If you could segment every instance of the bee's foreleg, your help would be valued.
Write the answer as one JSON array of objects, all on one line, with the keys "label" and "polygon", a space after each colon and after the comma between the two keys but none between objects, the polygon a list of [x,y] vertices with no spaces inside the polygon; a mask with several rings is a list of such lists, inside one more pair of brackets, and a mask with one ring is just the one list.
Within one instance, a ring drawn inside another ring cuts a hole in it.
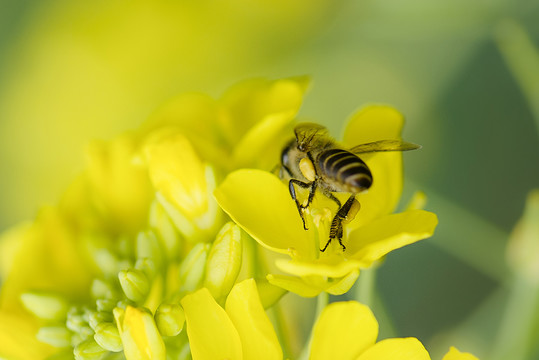
[{"label": "bee's foreleg", "polygon": [[351,195],[344,205],[341,206],[334,217],[331,224],[329,236],[329,240],[321,251],[324,252],[330,243],[333,239],[337,238],[344,252],[346,248],[342,242],[343,232],[343,223],[350,220],[348,217],[349,214],[352,208],[354,208],[354,214],[350,214],[354,216],[358,209],[356,206],[360,204],[355,201],[355,195]]},{"label": "bee's foreleg", "polygon": [[[291,179],[289,182],[289,191],[292,198],[295,202],[299,213],[302,220],[304,229],[308,230],[304,216],[303,210],[306,206],[305,207],[300,204],[298,198],[297,200],[296,190],[294,186],[294,184],[295,184],[303,188],[306,188],[311,187],[310,191],[309,198],[312,202],[311,192],[312,193],[314,197],[314,188],[317,186],[313,186],[313,183],[306,183],[296,179]],[[307,206],[309,205],[308,203]]]},{"label": "bee's foreleg", "polygon": [[340,209],[342,205],[339,199],[333,195],[330,191],[326,191],[324,194],[331,200],[335,202],[337,204],[337,208]]}]

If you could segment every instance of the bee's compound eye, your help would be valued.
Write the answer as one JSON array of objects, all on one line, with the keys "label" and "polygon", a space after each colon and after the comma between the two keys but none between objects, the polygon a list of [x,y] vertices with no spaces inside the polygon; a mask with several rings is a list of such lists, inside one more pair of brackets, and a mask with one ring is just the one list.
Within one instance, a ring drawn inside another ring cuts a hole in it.
[{"label": "bee's compound eye", "polygon": [[299,165],[300,170],[304,177],[309,181],[314,181],[315,179],[316,174],[313,163],[311,161],[308,157],[304,157],[306,158],[301,159]]},{"label": "bee's compound eye", "polygon": [[289,164],[289,156],[288,154],[289,148],[288,146],[284,148],[281,154],[281,164],[285,166],[288,166]]}]

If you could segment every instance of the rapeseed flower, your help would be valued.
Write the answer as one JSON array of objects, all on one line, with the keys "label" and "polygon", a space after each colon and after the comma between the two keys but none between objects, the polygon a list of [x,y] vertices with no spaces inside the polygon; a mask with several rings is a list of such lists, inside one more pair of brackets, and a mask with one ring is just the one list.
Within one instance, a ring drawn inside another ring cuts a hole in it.
[{"label": "rapeseed flower", "polygon": [[[400,195],[402,171],[401,154],[380,154],[364,158],[377,178],[371,191],[359,198],[363,208],[347,227],[345,254],[334,244],[321,256],[318,244],[326,240],[332,211],[325,199],[317,197],[307,216],[312,231],[304,231],[284,184],[267,170],[274,167],[283,142],[290,134],[308,84],[307,78],[292,78],[274,81],[256,80],[240,83],[216,101],[202,94],[184,94],[159,108],[141,128],[121,135],[110,141],[94,141],[87,150],[87,168],[69,187],[58,205],[43,209],[34,222],[22,224],[5,233],[0,241],[3,283],[0,306],[0,357],[12,359],[106,359],[210,359],[224,357],[235,359],[282,358],[284,352],[264,310],[274,304],[287,290],[309,297],[324,291],[336,294],[345,293],[357,278],[359,269],[370,266],[389,251],[432,235],[436,222],[435,216],[420,209],[391,215]],[[389,107],[370,107],[358,114],[349,124],[344,139],[346,144],[399,137],[402,124],[401,116]],[[270,250],[290,254],[293,260],[279,259],[276,266],[294,276],[270,274],[246,265],[254,262],[243,252],[250,235]],[[311,354],[325,352],[318,344],[316,333],[331,325],[317,325]],[[238,223],[228,221],[221,207]]]},{"label": "rapeseed flower", "polygon": [[[286,185],[272,173],[253,169],[242,169],[231,173],[216,190],[216,198],[221,206],[240,226],[263,246],[272,251],[289,255],[291,259],[280,258],[276,262],[277,268],[291,275],[274,274],[268,275],[268,280],[273,284],[306,297],[316,296],[323,291],[337,295],[348,291],[359,275],[359,269],[370,267],[389,252],[432,235],[438,221],[435,214],[419,209],[412,209],[396,214],[391,214],[399,201],[402,188],[402,155],[398,152],[367,154],[362,157],[373,173],[373,184],[367,193],[356,196],[361,208],[353,221],[345,225],[344,243],[346,250],[342,249],[338,242],[331,243],[326,252],[321,253],[319,249],[328,241],[331,222],[336,211],[335,204],[323,196],[315,195],[313,202],[307,211],[307,221],[311,230],[305,231]],[[403,117],[395,110],[386,106],[370,106],[363,109],[351,118],[344,132],[343,148],[384,139],[400,139]]]},{"label": "rapeseed flower", "polygon": [[[219,100],[195,93],[181,95],[157,110],[141,128],[121,135],[111,141],[93,141],[87,149],[87,168],[69,187],[57,206],[43,209],[34,222],[22,224],[2,235],[2,292],[0,300],[0,343],[0,357],[12,359],[41,359],[53,354],[77,359],[104,358],[115,352],[123,352],[127,359],[159,358],[188,351],[187,340],[182,333],[184,320],[180,300],[187,294],[204,286],[221,304],[225,301],[241,269],[244,233],[234,223],[227,223],[212,194],[219,181],[231,169],[241,166],[255,166],[272,161],[266,150],[295,118],[308,84],[306,77],[273,81],[253,80],[236,85]],[[277,289],[273,298],[277,299],[283,292]]]},{"label": "rapeseed flower", "polygon": [[[355,301],[333,303],[327,306],[320,315],[313,329],[313,335],[310,350],[310,360],[338,359],[343,360],[383,360],[387,359],[396,360],[430,360],[430,355],[418,339],[410,337],[406,338],[395,338],[387,339],[377,342],[378,332],[378,323],[371,310],[366,306]],[[444,356],[443,360],[477,360],[477,358],[467,353],[461,353],[455,348],[451,348],[449,352]]]}]

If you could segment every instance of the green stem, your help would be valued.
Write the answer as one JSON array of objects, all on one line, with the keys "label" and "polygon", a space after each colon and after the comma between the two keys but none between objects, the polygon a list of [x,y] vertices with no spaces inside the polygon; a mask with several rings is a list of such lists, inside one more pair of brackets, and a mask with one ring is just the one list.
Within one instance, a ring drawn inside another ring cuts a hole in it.
[{"label": "green stem", "polygon": [[356,284],[354,291],[354,298],[358,301],[372,308],[374,303],[376,276],[376,268],[373,268],[362,270],[359,278]]},{"label": "green stem", "polygon": [[492,360],[512,359],[513,360],[523,360],[528,359],[530,348],[536,340],[536,334],[534,334],[534,321],[537,314],[537,306],[539,299],[539,285],[528,280],[521,276],[517,276],[512,283],[506,308],[492,353]]},{"label": "green stem", "polygon": [[321,313],[329,303],[329,293],[323,292],[318,295],[317,300],[316,309],[313,323],[308,340],[304,346],[303,350],[297,360],[308,360],[310,353],[310,347],[312,340],[313,335],[314,327]]},{"label": "green stem", "polygon": [[278,301],[270,310],[273,317],[275,321],[276,327],[276,332],[281,344],[283,351],[283,358],[291,358],[292,354],[291,338],[281,304]]}]

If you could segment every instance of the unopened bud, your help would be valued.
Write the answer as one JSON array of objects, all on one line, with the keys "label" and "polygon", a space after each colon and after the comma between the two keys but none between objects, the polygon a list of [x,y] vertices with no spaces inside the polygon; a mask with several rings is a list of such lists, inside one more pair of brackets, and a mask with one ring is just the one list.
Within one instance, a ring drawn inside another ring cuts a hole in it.
[{"label": "unopened bud", "polygon": [[116,301],[115,301],[108,299],[100,299],[96,300],[96,307],[98,311],[103,312],[107,312],[112,311],[112,310],[116,305]]},{"label": "unopened bud", "polygon": [[136,308],[128,305],[125,310],[120,308],[115,308],[113,312],[122,342],[125,356],[128,359],[141,359],[164,360],[166,357],[166,352],[165,345],[161,336],[158,331],[153,317],[149,312],[144,309]]},{"label": "unopened bud", "polygon": [[165,256],[171,259],[175,259],[179,253],[181,242],[181,238],[179,233],[176,229],[170,218],[162,206],[158,201],[154,201],[150,207],[149,224],[153,230],[157,232],[165,249]]},{"label": "unopened bud", "polygon": [[36,336],[38,340],[42,342],[58,348],[70,346],[72,333],[64,326],[49,326],[45,327],[41,327],[38,331]]},{"label": "unopened bud", "polygon": [[91,286],[91,294],[95,299],[99,299],[103,298],[108,299],[113,299],[117,297],[117,293],[113,286],[109,283],[101,279],[93,279]]},{"label": "unopened bud", "polygon": [[217,236],[209,253],[206,265],[206,269],[204,285],[218,302],[222,302],[226,297],[232,288],[235,282],[241,268],[242,258],[242,234],[241,229],[235,224],[231,222],[225,224]]},{"label": "unopened bud", "polygon": [[162,263],[163,251],[157,238],[154,232],[150,230],[151,231],[147,231],[141,232],[137,235],[136,244],[136,255],[137,259],[151,259],[156,265],[160,265]]},{"label": "unopened bud", "polygon": [[158,329],[161,334],[165,336],[174,336],[178,335],[181,331],[184,325],[185,321],[185,316],[183,310],[180,305],[176,304],[161,304],[157,310],[155,314],[155,321]]},{"label": "unopened bud", "polygon": [[26,309],[28,310],[38,317],[45,320],[61,320],[65,319],[68,309],[68,305],[66,300],[58,296],[52,294],[36,292],[30,292],[21,294],[21,300]]},{"label": "unopened bud", "polygon": [[96,343],[96,342],[93,338],[84,341],[80,343],[75,347],[74,351],[74,355],[76,360],[99,360],[104,358],[108,351],[104,349]]},{"label": "unopened bud", "polygon": [[96,326],[95,330],[94,339],[103,349],[114,352],[120,352],[123,348],[120,335],[118,329],[116,325],[110,322],[102,322]]},{"label": "unopened bud", "polygon": [[157,271],[155,263],[152,259],[146,258],[142,258],[144,259],[138,259],[135,264],[134,268],[141,271],[146,275],[148,279],[152,279],[156,275]]},{"label": "unopened bud", "polygon": [[205,243],[199,243],[193,247],[184,260],[183,260],[179,270],[179,281],[181,285],[180,291],[192,291],[197,289],[201,284],[204,277],[205,267],[210,245]]},{"label": "unopened bud", "polygon": [[128,270],[123,270],[118,273],[118,277],[122,288],[127,298],[131,300],[136,302],[140,302],[144,300],[148,293],[150,286],[147,276],[143,272],[139,270],[133,269]]},{"label": "unopened bud", "polygon": [[111,313],[107,312],[92,312],[89,316],[89,325],[95,332],[96,326],[103,322],[111,322],[113,319]]}]

